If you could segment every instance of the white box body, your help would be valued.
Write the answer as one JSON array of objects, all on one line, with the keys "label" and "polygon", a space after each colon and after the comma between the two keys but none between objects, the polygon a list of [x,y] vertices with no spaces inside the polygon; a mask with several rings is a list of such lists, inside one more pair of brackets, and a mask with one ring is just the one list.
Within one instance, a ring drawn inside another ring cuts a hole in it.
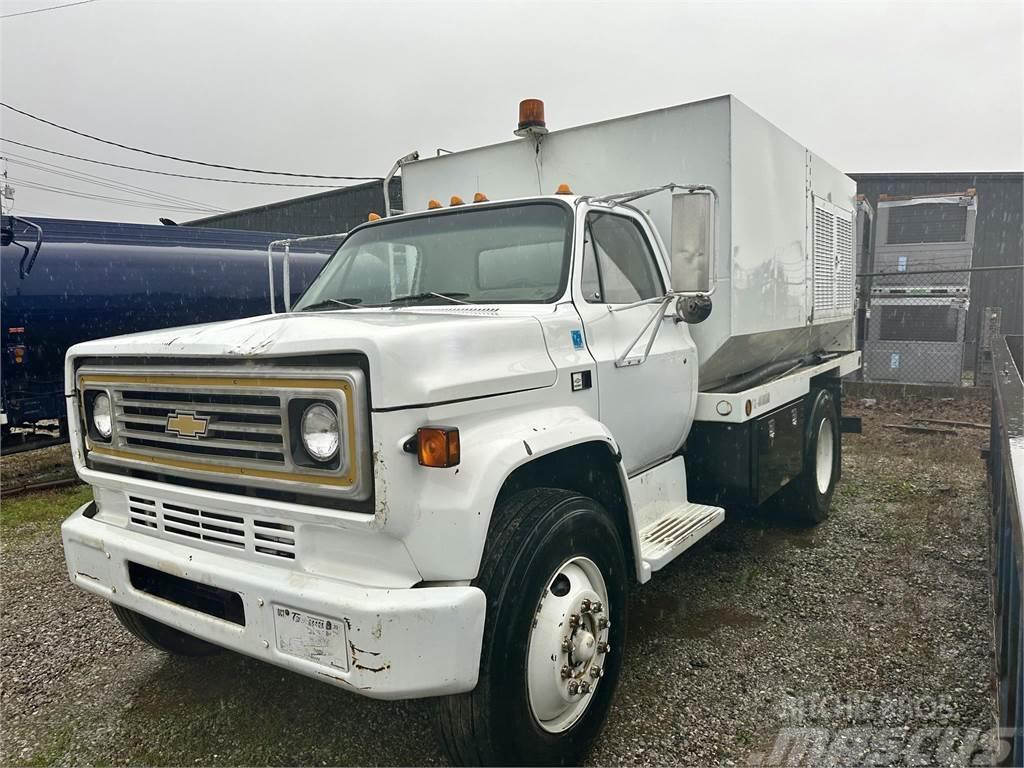
[{"label": "white box body", "polygon": [[[426,159],[403,166],[403,199],[406,212],[425,209],[430,198],[446,201],[453,194],[468,200],[479,190],[493,200],[553,193],[560,183],[568,183],[574,193],[598,196],[668,184],[710,184],[721,194],[712,316],[691,328],[699,349],[701,389],[707,389],[729,378],[774,361],[790,359],[821,349],[844,350],[853,349],[855,182],[730,95],[553,132],[542,138],[538,153],[534,141],[526,138]],[[665,192],[638,200],[635,205],[648,212],[666,244],[670,242],[671,195]]]}]

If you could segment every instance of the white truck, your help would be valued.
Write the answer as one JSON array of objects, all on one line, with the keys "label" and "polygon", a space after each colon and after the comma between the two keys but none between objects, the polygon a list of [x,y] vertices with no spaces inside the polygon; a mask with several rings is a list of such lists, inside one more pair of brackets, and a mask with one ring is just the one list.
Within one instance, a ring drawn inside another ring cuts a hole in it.
[{"label": "white truck", "polygon": [[[526,103],[517,141],[402,164],[405,213],[380,217],[353,229],[297,305],[271,315],[82,343],[67,353],[66,390],[75,466],[95,498],[68,517],[61,530],[72,582],[110,602],[121,622],[141,639],[169,653],[197,656],[228,648],[368,697],[437,697],[438,730],[451,760],[461,763],[569,763],[581,759],[605,720],[623,663],[628,588],[647,580],[722,522],[725,507],[756,506],[810,525],[825,519],[840,472],[840,378],[860,366],[853,344],[855,183],[730,96],[552,133]],[[431,198],[474,194],[445,208]]]}]

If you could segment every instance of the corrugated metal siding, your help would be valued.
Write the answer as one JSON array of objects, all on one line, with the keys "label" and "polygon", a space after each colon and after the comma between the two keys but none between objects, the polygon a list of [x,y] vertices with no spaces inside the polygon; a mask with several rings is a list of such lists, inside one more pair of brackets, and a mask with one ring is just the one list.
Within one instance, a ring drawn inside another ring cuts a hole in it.
[{"label": "corrugated metal siding", "polygon": [[[290,232],[305,236],[328,234],[347,231],[366,220],[370,212],[384,214],[383,186],[381,182],[370,182],[354,186],[190,221],[184,226],[236,229],[255,231]],[[400,209],[402,203],[400,178],[394,178],[390,185],[392,208]]]},{"label": "corrugated metal siding", "polygon": [[[874,174],[849,174],[857,181],[859,193],[865,195],[873,207],[877,208],[879,194],[886,194],[894,196],[936,194],[961,192],[973,186],[977,191],[978,203],[973,262],[974,267],[1011,265],[1024,263],[1024,173],[974,173]],[[1019,271],[996,271],[992,272],[977,272],[972,275],[966,333],[967,349],[964,358],[969,363],[974,360],[979,314],[987,306],[1003,307],[1002,333],[1018,335],[1024,333],[1024,277]]]}]

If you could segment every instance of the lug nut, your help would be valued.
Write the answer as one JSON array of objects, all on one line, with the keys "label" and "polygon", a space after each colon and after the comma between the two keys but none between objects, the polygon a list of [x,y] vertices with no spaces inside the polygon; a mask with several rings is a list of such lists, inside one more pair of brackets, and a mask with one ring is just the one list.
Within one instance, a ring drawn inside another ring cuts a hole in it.
[{"label": "lug nut", "polygon": [[561,669],[560,674],[562,679],[566,679],[570,677],[572,673],[570,667],[564,664]]},{"label": "lug nut", "polygon": [[572,680],[568,683],[567,690],[570,695],[577,695],[580,691],[580,684],[576,680]]},{"label": "lug nut", "polygon": [[591,607],[591,612],[594,614],[600,614],[603,610],[603,604],[599,601],[594,601]]},{"label": "lug nut", "polygon": [[581,695],[585,695],[590,693],[591,689],[590,683],[586,681],[582,681],[579,685],[579,691]]},{"label": "lug nut", "polygon": [[591,601],[588,599],[582,599],[580,606],[581,613],[589,613],[591,610]]},{"label": "lug nut", "polygon": [[597,646],[598,653],[606,654],[610,652],[611,648],[610,644],[607,642],[599,642]]},{"label": "lug nut", "polygon": [[604,675],[603,668],[594,666],[596,667],[591,667],[590,672],[591,677],[595,679],[599,679]]},{"label": "lug nut", "polygon": [[604,617],[600,617],[598,621],[598,625],[599,629],[606,629],[609,625],[608,619]]},{"label": "lug nut", "polygon": [[580,616],[577,614],[572,614],[569,619],[569,624],[572,629],[579,627],[581,620]]},{"label": "lug nut", "polygon": [[561,644],[561,650],[564,652],[569,652],[572,648],[571,640],[567,637],[563,637]]}]

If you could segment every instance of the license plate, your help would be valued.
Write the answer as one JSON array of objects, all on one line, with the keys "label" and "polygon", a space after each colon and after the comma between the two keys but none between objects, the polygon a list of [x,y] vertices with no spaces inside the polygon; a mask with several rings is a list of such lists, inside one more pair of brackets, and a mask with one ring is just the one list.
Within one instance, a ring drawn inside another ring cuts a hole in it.
[{"label": "license plate", "polygon": [[349,665],[345,626],[343,621],[284,606],[274,605],[274,618],[277,649],[282,653],[321,665],[348,671]]}]

